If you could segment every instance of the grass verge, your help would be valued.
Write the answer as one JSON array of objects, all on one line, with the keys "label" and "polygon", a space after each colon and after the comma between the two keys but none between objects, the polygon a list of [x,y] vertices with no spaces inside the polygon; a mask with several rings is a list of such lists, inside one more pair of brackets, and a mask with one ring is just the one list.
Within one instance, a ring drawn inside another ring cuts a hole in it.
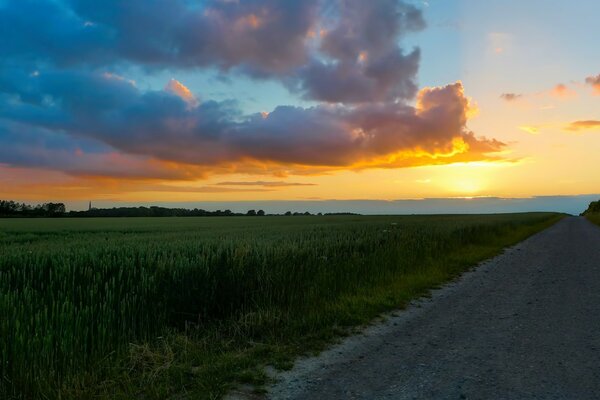
[{"label": "grass verge", "polygon": [[593,223],[600,225],[600,213],[590,213],[585,215],[586,218]]}]

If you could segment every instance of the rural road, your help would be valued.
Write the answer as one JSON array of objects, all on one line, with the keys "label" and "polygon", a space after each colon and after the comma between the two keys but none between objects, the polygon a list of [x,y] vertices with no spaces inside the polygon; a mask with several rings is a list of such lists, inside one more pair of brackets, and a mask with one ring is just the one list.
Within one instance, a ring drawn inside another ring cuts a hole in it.
[{"label": "rural road", "polygon": [[382,324],[368,328],[363,334],[349,338],[317,357],[299,360],[293,370],[279,374],[279,383],[271,388],[267,396],[272,399],[576,399],[600,399],[600,229],[580,217],[568,217],[550,228],[507,250],[501,255],[480,265],[477,269],[464,275],[460,280],[434,292],[431,299],[417,301]]}]

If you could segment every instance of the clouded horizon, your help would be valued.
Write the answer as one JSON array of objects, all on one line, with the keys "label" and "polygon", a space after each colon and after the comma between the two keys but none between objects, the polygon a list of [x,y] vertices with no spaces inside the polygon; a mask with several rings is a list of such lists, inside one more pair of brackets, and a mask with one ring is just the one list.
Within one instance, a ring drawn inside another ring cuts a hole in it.
[{"label": "clouded horizon", "polygon": [[[600,192],[597,153],[600,143],[600,84],[599,55],[589,52],[582,42],[597,28],[589,15],[562,2],[458,2],[382,0],[370,2],[359,0],[210,0],[102,1],[82,0],[0,1],[0,186],[2,197],[37,200],[185,201],[300,200],[312,198],[371,199],[471,196],[528,197],[538,195],[573,195]],[[600,12],[600,6],[590,0],[589,7]]]}]

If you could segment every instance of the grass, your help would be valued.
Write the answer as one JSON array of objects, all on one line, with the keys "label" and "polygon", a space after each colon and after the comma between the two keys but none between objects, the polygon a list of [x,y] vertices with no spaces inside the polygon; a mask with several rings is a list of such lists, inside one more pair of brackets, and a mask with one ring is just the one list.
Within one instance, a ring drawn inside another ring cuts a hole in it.
[{"label": "grass", "polygon": [[595,212],[597,213],[590,213],[586,214],[586,218],[590,221],[598,225],[600,225],[600,212]]},{"label": "grass", "polygon": [[289,368],[297,355],[319,350],[386,311],[393,310],[460,274],[471,266],[559,220],[562,215],[545,213],[476,216],[375,216],[183,218],[0,220],[0,315],[7,316],[0,320],[0,398],[55,399],[105,398],[110,399],[219,398],[238,384],[249,384],[258,389],[269,380],[263,367]]}]

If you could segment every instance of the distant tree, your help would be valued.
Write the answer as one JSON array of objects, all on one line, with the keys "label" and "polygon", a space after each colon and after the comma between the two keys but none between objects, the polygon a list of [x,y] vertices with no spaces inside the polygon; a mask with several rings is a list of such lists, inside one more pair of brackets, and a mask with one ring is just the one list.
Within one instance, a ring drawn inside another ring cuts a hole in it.
[{"label": "distant tree", "polygon": [[44,206],[46,206],[46,210],[49,216],[53,216],[60,215],[64,214],[66,212],[66,208],[64,204],[62,203],[48,203]]},{"label": "distant tree", "polygon": [[292,214],[292,212],[290,211],[288,211],[283,215],[287,216],[291,216]]},{"label": "distant tree", "polygon": [[0,215],[8,216],[15,215],[22,211],[22,206],[14,201],[9,201],[3,200],[1,201],[0,202]]},{"label": "distant tree", "polygon": [[257,216],[264,216],[265,214],[264,210],[260,210],[257,212]]},{"label": "distant tree", "polygon": [[256,216],[257,214],[255,210],[249,210],[246,215],[249,216]]}]

